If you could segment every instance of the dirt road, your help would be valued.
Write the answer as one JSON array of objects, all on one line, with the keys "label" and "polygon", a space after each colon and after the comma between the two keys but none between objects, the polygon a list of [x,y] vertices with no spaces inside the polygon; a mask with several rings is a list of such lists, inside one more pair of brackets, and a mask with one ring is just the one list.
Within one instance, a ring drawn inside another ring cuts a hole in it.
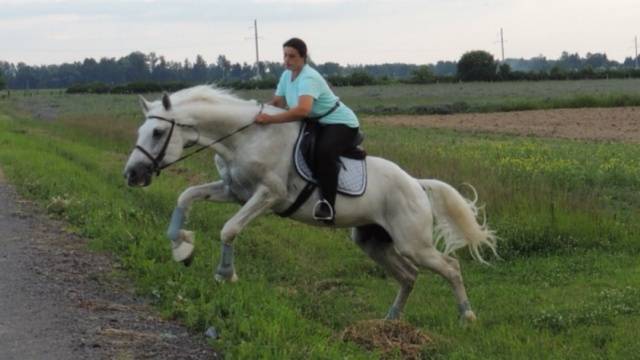
[{"label": "dirt road", "polygon": [[19,199],[12,186],[6,183],[0,168],[0,359],[6,360],[21,359],[213,359],[221,357],[207,345],[202,334],[191,334],[178,324],[161,320],[142,300],[134,296],[127,279],[119,278],[113,270],[116,265],[109,257],[86,250],[86,241],[63,230],[64,224],[50,219],[30,203]]},{"label": "dirt road", "polygon": [[373,116],[364,118],[363,122],[454,129],[464,131],[476,131],[538,136],[586,140],[604,140],[640,143],[640,107],[622,107],[620,108],[596,108],[523,111],[499,113],[410,116],[401,115],[393,116]]}]

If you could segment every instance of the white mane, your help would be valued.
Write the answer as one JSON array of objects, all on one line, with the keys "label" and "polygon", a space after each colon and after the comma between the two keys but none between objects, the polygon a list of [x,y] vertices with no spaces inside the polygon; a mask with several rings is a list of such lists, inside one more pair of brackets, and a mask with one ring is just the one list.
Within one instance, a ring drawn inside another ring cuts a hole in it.
[{"label": "white mane", "polygon": [[181,90],[170,95],[172,105],[179,106],[194,102],[207,102],[213,104],[255,104],[256,100],[244,100],[233,94],[227,89],[218,88],[211,85],[200,85]]}]

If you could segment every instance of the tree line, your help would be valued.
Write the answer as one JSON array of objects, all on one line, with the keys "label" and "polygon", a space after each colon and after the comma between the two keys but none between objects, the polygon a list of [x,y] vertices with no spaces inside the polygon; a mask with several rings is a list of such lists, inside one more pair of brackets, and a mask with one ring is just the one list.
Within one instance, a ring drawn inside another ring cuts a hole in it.
[{"label": "tree line", "polygon": [[[7,87],[15,89],[68,88],[93,84],[107,90],[117,88],[122,89],[122,85],[134,83],[172,83],[176,84],[219,83],[232,87],[273,87],[284,68],[280,62],[260,62],[258,66],[245,63],[232,63],[223,55],[218,56],[215,63],[208,63],[199,54],[193,62],[186,58],[183,62],[171,61],[152,53],[133,52],[118,59],[105,57],[98,60],[87,58],[80,62],[52,65],[32,66],[21,62],[17,64],[0,61],[0,88]],[[616,77],[638,77],[636,68],[638,59],[628,58],[622,63],[607,58],[606,54],[589,53],[583,58],[577,53],[563,52],[559,59],[553,60],[540,56],[529,59],[508,59],[504,62],[498,62],[486,51],[472,51],[465,54],[457,61],[440,61],[434,64],[421,65],[398,63],[371,65],[343,65],[333,62],[312,65],[335,86],[353,86],[399,82],[422,83],[453,81],[480,81],[570,79]],[[469,72],[469,66],[475,70]]]}]

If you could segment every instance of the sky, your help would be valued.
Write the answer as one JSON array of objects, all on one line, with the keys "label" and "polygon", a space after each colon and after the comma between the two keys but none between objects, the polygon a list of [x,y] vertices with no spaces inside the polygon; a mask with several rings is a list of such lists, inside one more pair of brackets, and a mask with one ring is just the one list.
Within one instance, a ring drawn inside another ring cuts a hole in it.
[{"label": "sky", "polygon": [[640,3],[636,0],[325,0],[211,0],[207,1],[185,0],[0,0],[0,60],[31,65],[57,64],[80,61],[86,58],[119,58],[135,51],[152,52],[174,61],[194,60],[197,55],[202,55],[207,62],[214,63],[219,55],[225,55],[230,62],[253,63],[256,59],[253,23],[257,19],[260,60],[279,62],[282,58],[282,43],[292,37],[300,37],[307,43],[312,60],[317,63],[336,62],[345,65],[395,63],[427,64],[443,60],[457,60],[467,51],[484,50],[501,59],[500,28],[504,35],[505,58],[529,58],[541,55],[551,59],[558,59],[562,52],[578,53],[583,57],[588,53],[606,53],[610,59],[621,61],[635,55],[635,37],[640,35]]}]

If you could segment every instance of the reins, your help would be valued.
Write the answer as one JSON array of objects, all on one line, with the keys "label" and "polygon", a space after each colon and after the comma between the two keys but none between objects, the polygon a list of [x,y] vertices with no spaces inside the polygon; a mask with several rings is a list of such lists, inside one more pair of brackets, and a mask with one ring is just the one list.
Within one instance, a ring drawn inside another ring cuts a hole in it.
[{"label": "reins", "polygon": [[[188,154],[184,155],[172,162],[161,165],[160,164],[164,158],[172,135],[174,130],[175,126],[184,127],[192,127],[198,134],[198,141],[200,137],[200,133],[195,126],[176,123],[175,119],[169,119],[158,116],[150,116],[146,119],[155,119],[171,123],[171,127],[168,135],[159,154],[154,158],[149,152],[139,145],[134,148],[139,150],[153,162],[153,171],[159,176],[160,171],[174,164],[190,157],[221,142],[242,131],[253,125],[255,122],[253,121],[236,129],[230,133],[219,138],[206,145],[203,145],[196,150]],[[261,106],[258,114],[262,113],[265,104],[260,104]],[[190,147],[189,145],[184,148]]]}]

